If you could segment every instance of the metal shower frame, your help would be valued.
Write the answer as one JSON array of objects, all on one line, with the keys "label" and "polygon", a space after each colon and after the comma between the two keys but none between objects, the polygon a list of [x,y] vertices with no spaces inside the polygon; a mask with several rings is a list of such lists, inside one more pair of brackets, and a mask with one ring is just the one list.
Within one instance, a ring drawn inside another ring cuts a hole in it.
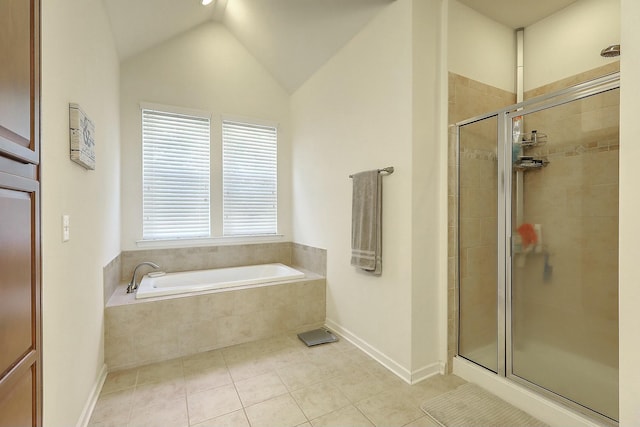
[{"label": "metal shower frame", "polygon": [[497,312],[498,325],[497,344],[498,352],[497,375],[510,380],[534,390],[540,394],[560,402],[577,411],[613,426],[618,425],[613,420],[592,410],[530,382],[513,374],[511,341],[512,331],[512,315],[511,302],[512,254],[512,226],[511,213],[513,182],[511,170],[512,154],[512,117],[523,116],[616,89],[620,88],[620,73],[616,72],[561,90],[534,98],[497,110],[461,121],[455,124],[456,142],[456,184],[458,200],[456,204],[456,239],[457,251],[456,258],[455,303],[458,310],[458,316],[456,332],[456,353],[459,357],[460,318],[461,314],[459,293],[460,285],[460,164],[460,129],[464,126],[496,117],[498,134],[497,149],[498,198],[497,283]]}]

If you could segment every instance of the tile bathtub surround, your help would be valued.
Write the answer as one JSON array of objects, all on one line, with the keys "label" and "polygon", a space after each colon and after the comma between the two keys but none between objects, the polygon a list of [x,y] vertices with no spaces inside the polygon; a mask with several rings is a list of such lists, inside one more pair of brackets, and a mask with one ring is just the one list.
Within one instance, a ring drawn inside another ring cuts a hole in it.
[{"label": "tile bathtub surround", "polygon": [[107,302],[118,286],[121,281],[121,254],[117,256],[103,268],[103,286],[104,294],[103,299],[105,307]]},{"label": "tile bathtub surround", "polygon": [[[186,271],[259,264],[270,263],[282,263],[288,265],[300,267],[322,276],[326,276],[326,250],[296,243],[288,242],[275,243],[213,246],[185,248],[155,249],[136,251],[125,251],[120,254],[103,269],[104,300],[105,306],[118,285],[130,280],[136,265],[145,261],[151,261],[156,263],[160,266],[162,271],[169,272]],[[150,267],[141,267],[138,272],[143,275],[154,269]]]},{"label": "tile bathtub surround", "polygon": [[111,371],[169,359],[265,338],[291,331],[299,331],[321,326],[325,320],[326,313],[325,278],[308,272],[304,280],[229,291],[215,291],[176,297],[160,297],[137,301],[133,294],[126,294],[124,284],[118,288],[105,309],[105,362]]},{"label": "tile bathtub surround", "polygon": [[[274,243],[231,245],[161,249],[152,249],[136,251],[122,251],[122,281],[129,281],[136,265],[145,261],[151,261],[159,265],[162,271],[171,272],[186,271],[271,263],[280,263],[291,265],[292,242],[287,242]],[[140,272],[144,273],[151,271],[151,267],[143,271],[141,267]]]},{"label": "tile bathtub surround", "polygon": [[291,262],[293,266],[298,266],[322,276],[326,276],[326,267],[327,255],[326,250],[292,242],[292,251]]},{"label": "tile bathtub surround", "polygon": [[354,426],[392,426],[433,427],[437,426],[420,409],[420,405],[429,399],[457,388],[466,382],[455,376],[434,376],[411,387],[345,340],[330,344],[308,348],[292,334],[284,334],[267,340],[261,340],[122,371],[109,373],[89,423],[90,427],[123,425],[134,426],[160,425],[168,427],[205,426]]}]

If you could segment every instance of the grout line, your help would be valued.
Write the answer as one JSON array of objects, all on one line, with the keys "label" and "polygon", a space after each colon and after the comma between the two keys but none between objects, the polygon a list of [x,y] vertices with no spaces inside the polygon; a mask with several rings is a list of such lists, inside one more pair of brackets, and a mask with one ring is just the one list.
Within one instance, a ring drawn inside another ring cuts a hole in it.
[{"label": "grout line", "polygon": [[231,383],[234,387],[236,394],[241,405],[241,409],[243,413],[248,425],[251,427],[252,425],[251,421],[248,416],[245,405],[240,396],[237,388],[236,381],[233,377],[227,363],[227,361],[224,353],[221,348],[220,352],[222,359],[223,362],[231,379]]},{"label": "grout line", "polygon": [[183,376],[184,386],[185,397],[185,401],[187,416],[187,421],[189,426],[191,426],[191,418],[189,408],[189,396],[187,384],[184,372],[184,359],[185,355],[180,358],[181,360],[181,364]]}]

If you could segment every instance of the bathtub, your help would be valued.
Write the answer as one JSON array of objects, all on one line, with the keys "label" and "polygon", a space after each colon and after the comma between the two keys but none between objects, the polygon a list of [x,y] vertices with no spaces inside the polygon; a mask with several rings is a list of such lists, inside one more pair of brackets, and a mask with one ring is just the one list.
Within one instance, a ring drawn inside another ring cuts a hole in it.
[{"label": "bathtub", "polygon": [[144,276],[136,293],[136,299],[213,290],[218,290],[243,287],[267,283],[301,279],[305,277],[304,273],[280,263],[269,264],[223,268],[172,273],[168,273],[158,276],[152,273]]}]

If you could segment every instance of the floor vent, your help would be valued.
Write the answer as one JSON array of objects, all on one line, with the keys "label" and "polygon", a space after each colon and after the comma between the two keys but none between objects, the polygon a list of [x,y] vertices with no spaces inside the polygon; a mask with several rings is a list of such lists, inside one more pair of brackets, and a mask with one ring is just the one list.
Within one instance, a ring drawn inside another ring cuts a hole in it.
[{"label": "floor vent", "polygon": [[317,329],[298,334],[298,338],[302,341],[309,347],[322,344],[330,343],[338,341],[338,338],[329,331],[321,328],[322,329]]}]

